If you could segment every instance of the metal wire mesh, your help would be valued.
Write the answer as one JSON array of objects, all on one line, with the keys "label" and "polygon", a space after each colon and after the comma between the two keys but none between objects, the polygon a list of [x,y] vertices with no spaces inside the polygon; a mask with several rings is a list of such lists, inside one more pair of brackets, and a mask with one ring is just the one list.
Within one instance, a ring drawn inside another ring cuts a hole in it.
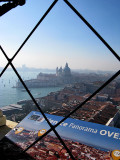
[{"label": "metal wire mesh", "polygon": [[[33,143],[29,146],[23,151],[25,152],[39,141],[49,133],[52,131],[53,131],[60,141],[61,143],[67,151],[72,159],[76,159],[74,157],[64,142],[61,137],[56,130],[57,125],[58,126],[80,108],[94,96],[99,92],[112,81],[120,74],[120,70],[118,71],[107,81],[99,88],[90,96],[84,101],[79,105],[71,112],[66,116],[59,122],[55,125],[53,126],[49,121],[41,108],[38,104],[28,88],[21,77],[12,63],[12,62],[26,43],[30,38],[41,23],[46,17],[56,4],[58,1],[59,0],[55,0],[50,6],[44,14],[40,19],[33,29],[18,49],[14,55],[10,60],[7,55],[1,45],[0,48],[2,52],[6,58],[8,62],[7,64],[2,71],[0,75],[0,77],[2,76],[8,67],[10,65],[15,73],[22,84],[33,101],[35,105],[39,110],[47,122],[50,127],[50,128],[45,134],[40,137]],[[111,52],[116,58],[119,62],[120,61],[120,57],[118,55],[110,46],[100,35],[88,22],[69,2],[70,1],[65,0],[64,1],[69,8],[84,22],[87,26],[102,42]]]}]

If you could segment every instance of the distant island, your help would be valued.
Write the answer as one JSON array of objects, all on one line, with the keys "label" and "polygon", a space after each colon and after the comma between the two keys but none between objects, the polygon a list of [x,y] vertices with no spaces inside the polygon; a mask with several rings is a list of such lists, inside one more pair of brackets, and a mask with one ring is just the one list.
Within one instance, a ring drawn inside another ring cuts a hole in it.
[{"label": "distant island", "polygon": [[[62,70],[62,67],[58,68],[57,66],[56,71],[56,73],[55,74],[47,73],[41,73],[41,72],[37,75],[36,79],[24,80],[26,81],[24,81],[27,86],[30,87],[34,88],[37,87],[55,87],[67,84],[71,84],[71,83],[75,82],[75,80],[73,76],[72,75],[71,70],[68,65],[68,64],[67,62],[65,66]],[[20,83],[19,79],[16,85],[17,88],[21,88],[22,86],[21,81]]]},{"label": "distant island", "polygon": [[[81,82],[90,82],[102,80],[103,81],[107,79],[110,75],[110,74],[105,75],[103,74],[90,73],[84,74],[86,73],[80,73],[76,71],[76,72],[71,71],[70,66],[69,68],[68,63],[66,63],[64,68],[60,67],[59,69],[57,66],[56,71],[56,73],[44,73],[40,72],[37,76],[36,79],[24,80],[26,81],[24,81],[27,86],[27,87],[31,88],[44,87],[53,87],[64,86],[73,84]],[[22,88],[23,86],[20,81],[19,79],[18,82],[17,82],[15,87],[18,88]]]}]

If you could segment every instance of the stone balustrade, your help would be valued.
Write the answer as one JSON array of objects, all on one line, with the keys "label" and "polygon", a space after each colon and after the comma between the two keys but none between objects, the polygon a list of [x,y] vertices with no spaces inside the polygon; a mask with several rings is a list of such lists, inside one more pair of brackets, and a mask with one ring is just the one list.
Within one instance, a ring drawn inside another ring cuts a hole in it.
[{"label": "stone balustrade", "polygon": [[6,125],[6,116],[4,115],[3,114],[2,110],[0,110],[0,126],[2,126]]}]

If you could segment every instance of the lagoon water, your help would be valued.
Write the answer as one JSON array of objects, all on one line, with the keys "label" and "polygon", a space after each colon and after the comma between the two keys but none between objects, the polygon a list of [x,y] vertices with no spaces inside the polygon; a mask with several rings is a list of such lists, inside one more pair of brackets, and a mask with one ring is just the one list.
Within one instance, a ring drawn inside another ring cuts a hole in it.
[{"label": "lagoon water", "polygon": [[[12,71],[5,71],[3,75],[2,76],[1,78],[0,76],[0,107],[3,107],[10,104],[14,104],[21,100],[27,99],[31,99],[27,92],[25,91],[23,92],[21,88],[11,88],[16,85],[16,83],[18,80],[18,78],[16,74]],[[48,88],[48,87],[46,88],[30,88],[30,90],[34,98],[43,97],[50,93],[50,92],[54,92],[59,90],[63,88],[61,87],[52,87]],[[25,72],[19,71],[20,76],[24,79],[23,80],[33,79],[37,77],[36,76],[40,73],[38,71],[30,72],[31,71]]]}]

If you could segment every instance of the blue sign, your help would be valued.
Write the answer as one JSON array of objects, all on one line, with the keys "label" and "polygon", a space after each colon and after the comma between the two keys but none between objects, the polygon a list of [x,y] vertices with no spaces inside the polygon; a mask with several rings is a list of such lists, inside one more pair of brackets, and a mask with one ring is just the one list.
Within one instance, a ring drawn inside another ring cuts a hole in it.
[{"label": "blue sign", "polygon": [[[111,151],[116,150],[114,149],[120,150],[120,129],[103,125],[98,124],[84,121],[79,120],[70,118],[68,118],[68,119],[61,123],[56,129],[56,130],[60,136],[64,139],[69,139],[75,142],[83,143],[83,144],[102,150],[107,151]],[[22,135],[25,131],[27,136],[27,132],[31,133],[39,132],[39,135],[41,135],[50,129],[50,128],[43,116],[42,116],[40,112],[37,112],[33,111],[23,120],[11,131],[6,135],[8,138],[15,142],[17,141],[16,137],[20,134]],[[59,116],[52,115],[48,114],[45,114],[48,119],[52,125],[54,125],[58,123],[59,121],[63,119],[63,117]],[[54,132],[50,132],[49,136],[50,135],[54,136]]]}]

